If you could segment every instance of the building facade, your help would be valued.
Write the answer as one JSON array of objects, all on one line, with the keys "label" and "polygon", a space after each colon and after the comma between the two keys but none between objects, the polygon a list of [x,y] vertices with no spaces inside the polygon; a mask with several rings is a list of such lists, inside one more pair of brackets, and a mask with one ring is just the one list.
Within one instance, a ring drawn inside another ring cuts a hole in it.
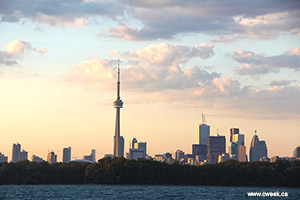
[{"label": "building facade", "polygon": [[21,146],[18,142],[17,144],[13,144],[12,151],[12,162],[15,162],[13,163],[24,160],[28,160],[28,152],[24,150],[21,151]]},{"label": "building facade", "polygon": [[184,158],[185,153],[181,150],[178,149],[175,153],[175,157],[174,155],[175,159],[175,160],[179,161],[183,158]]},{"label": "building facade", "polygon": [[36,163],[44,162],[44,160],[38,156],[34,155],[32,155],[31,160],[31,162],[38,162]]},{"label": "building facade", "polygon": [[137,142],[139,141],[135,138],[134,138],[130,140],[129,151],[127,158],[128,159],[133,159],[137,160],[138,158],[142,158],[146,159],[147,153],[147,142]]},{"label": "building facade", "polygon": [[299,146],[295,148],[293,152],[293,157],[300,158],[300,146]]},{"label": "building facade", "polygon": [[223,154],[226,153],[226,145],[225,147],[226,141],[225,136],[209,136],[211,137],[207,137],[207,161],[210,163],[217,163],[218,159],[218,156]]},{"label": "building facade", "polygon": [[96,162],[96,155],[95,151],[97,150],[93,149],[92,148],[91,153],[90,155],[83,156],[83,160],[87,160],[92,162]]},{"label": "building facade", "polygon": [[239,128],[231,128],[230,131],[230,142],[233,142],[233,139],[235,134],[239,134]]},{"label": "building facade", "polygon": [[49,152],[47,156],[47,162],[50,164],[56,163],[57,161],[57,155],[52,151],[53,152]]},{"label": "building facade", "polygon": [[7,162],[8,162],[8,157],[1,153],[0,154],[0,163]]},{"label": "building facade", "polygon": [[247,146],[239,145],[238,146],[238,161],[241,162],[247,162],[246,147]]},{"label": "building facade", "polygon": [[71,161],[71,147],[67,147],[69,148],[63,148],[63,160],[62,158],[63,162],[63,163],[67,163]]},{"label": "building facade", "polygon": [[257,161],[264,157],[268,157],[267,148],[265,141],[260,141],[258,137],[255,132],[255,134],[251,141],[249,154],[250,160],[250,162]]},{"label": "building facade", "polygon": [[238,155],[238,145],[234,142],[230,142],[229,147],[229,153],[230,157],[233,157]]},{"label": "building facade", "polygon": [[231,142],[235,142],[239,147],[240,145],[243,146],[245,145],[244,138],[244,134],[234,134],[233,137],[233,141]]},{"label": "building facade", "polygon": [[207,159],[207,145],[203,145],[193,144],[192,147],[192,155],[196,156],[194,157],[198,156],[199,161],[203,161]]},{"label": "building facade", "polygon": [[210,126],[206,124],[200,124],[202,125],[197,125],[196,130],[196,144],[201,145],[207,145],[207,137],[210,136]]}]

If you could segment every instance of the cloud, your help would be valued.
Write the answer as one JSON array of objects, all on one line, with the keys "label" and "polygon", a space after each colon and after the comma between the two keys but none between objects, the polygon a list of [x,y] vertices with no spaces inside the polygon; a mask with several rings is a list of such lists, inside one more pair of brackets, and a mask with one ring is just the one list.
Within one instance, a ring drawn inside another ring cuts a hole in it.
[{"label": "cloud", "polygon": [[116,49],[108,52],[107,51],[107,55],[109,55],[111,57],[115,57],[119,55],[120,52],[121,51]]},{"label": "cloud", "polygon": [[111,88],[114,86],[113,82],[115,82],[116,77],[115,70],[114,66],[116,65],[116,61],[114,60],[98,59],[92,59],[83,62],[73,68],[71,72],[66,78],[67,81],[73,82],[77,82],[95,86],[98,88],[107,89],[107,88]]},{"label": "cloud", "polygon": [[15,40],[13,41],[12,41],[5,46],[5,51],[10,54],[23,54],[24,52],[33,51],[38,52],[43,54],[47,52],[47,49],[44,48],[38,49],[32,46],[31,43],[19,40]]},{"label": "cloud", "polygon": [[[158,68],[150,68],[141,64],[133,65],[125,65],[123,58],[121,73],[121,77],[122,91],[127,94],[127,98],[133,98],[126,103],[166,102],[184,106],[209,109],[225,110],[229,110],[240,115],[251,117],[259,114],[260,118],[270,118],[277,119],[281,117],[296,118],[300,118],[300,110],[299,106],[300,96],[300,91],[299,86],[290,86],[288,81],[275,81],[270,84],[270,87],[257,90],[250,86],[241,86],[239,81],[228,76],[224,76],[215,72],[210,72],[199,66],[172,69],[168,66],[163,65]],[[74,67],[70,73],[66,78],[67,81],[79,83],[83,84],[87,86],[103,90],[114,90],[116,85],[116,60],[109,60],[99,58],[85,61]]]},{"label": "cloud", "polygon": [[59,1],[47,0],[40,1],[36,0],[30,1],[30,6],[25,2],[21,0],[11,0],[9,1],[0,1],[0,13],[1,21],[10,22],[23,22],[29,20],[41,24],[43,23],[55,26],[84,26],[95,20],[105,20],[109,19],[117,25],[113,27],[106,27],[105,31],[101,31],[101,35],[129,40],[143,40],[170,39],[188,33],[197,33],[208,34],[216,37],[215,41],[222,42],[228,42],[240,38],[265,39],[274,38],[281,34],[300,34],[299,9],[299,1],[295,0],[283,1],[275,1],[271,0],[261,1],[257,0],[241,1],[236,0],[226,1],[199,1],[191,0],[187,1],[171,0],[164,1],[134,0],[125,0],[121,1],[115,0],[63,0]]},{"label": "cloud", "polygon": [[271,87],[275,86],[279,87],[277,86],[286,86],[291,85],[289,84],[295,81],[293,80],[275,80],[271,82],[270,85]]},{"label": "cloud", "polygon": [[0,64],[6,66],[18,65],[18,60],[20,60],[21,59],[24,53],[29,53],[33,51],[39,53],[43,54],[47,53],[47,49],[43,48],[41,48],[39,49],[32,46],[31,43],[19,40],[14,40],[10,42],[4,47],[5,51],[0,51]]},{"label": "cloud", "polygon": [[286,68],[296,70],[300,70],[300,59],[299,50],[298,48],[294,48],[280,55],[272,56],[266,56],[263,54],[257,54],[250,51],[237,50],[235,54],[233,55],[233,59],[239,63],[240,63],[244,64],[234,70],[241,75],[253,75],[266,74],[272,72],[278,72],[282,68]]},{"label": "cloud", "polygon": [[267,39],[278,37],[282,33],[297,34],[300,32],[299,11],[299,2],[295,1],[282,2],[278,1],[244,1],[242,2],[233,0],[231,1],[181,1],[173,0],[161,2],[153,1],[133,1],[129,0],[123,2],[133,8],[127,12],[130,17],[138,21],[143,25],[136,26],[133,24],[129,24],[127,20],[120,21],[117,26],[108,28],[105,32],[101,32],[102,35],[125,39],[126,40],[149,40],[173,38],[187,33],[199,33],[208,34],[214,36],[219,35],[214,41],[221,42],[229,42],[240,38]]},{"label": "cloud", "polygon": [[117,1],[112,1],[106,0],[98,1],[66,0],[55,1],[51,0],[30,0],[30,7],[28,3],[21,0],[12,0],[8,1],[0,1],[0,11],[1,21],[10,22],[19,22],[22,20],[30,20],[39,23],[43,23],[56,26],[67,26],[71,25],[76,26],[83,26],[89,24],[89,17],[98,16],[107,18],[114,19],[119,15],[123,13],[122,10],[121,5],[119,5]]},{"label": "cloud", "polygon": [[300,56],[300,49],[298,48],[293,48],[286,52],[287,55],[295,55]]},{"label": "cloud", "polygon": [[[176,45],[172,45],[164,43],[158,43],[145,47],[122,53],[115,49],[113,54],[117,53],[121,59],[121,77],[122,91],[135,97],[128,102],[138,103],[157,102],[165,102],[192,107],[216,109],[217,110],[230,110],[241,115],[249,116],[253,113],[258,114],[263,118],[273,118],[277,116],[294,117],[300,117],[300,108],[291,108],[297,106],[300,99],[300,93],[299,86],[291,86],[292,80],[278,80],[271,82],[269,86],[258,90],[250,85],[242,85],[239,80],[212,71],[204,66],[198,65],[190,65],[190,60],[197,57],[205,59],[213,55],[213,46],[209,44],[204,44],[192,46]],[[117,60],[111,59],[98,58],[85,61],[74,67],[65,79],[70,82],[83,84],[86,86],[104,90],[111,90],[115,89],[116,81],[116,70]],[[264,63],[265,55],[240,50],[236,52],[235,57],[238,61],[251,63],[253,58],[255,58],[253,62]],[[284,55],[297,54],[297,50],[294,49],[284,53]],[[200,56],[203,52],[211,52]]]},{"label": "cloud", "polygon": [[[212,81],[213,78],[221,76],[219,74],[207,71],[198,66],[181,68],[181,65],[187,63],[192,59],[198,57],[204,59],[214,56],[212,44],[198,44],[193,47],[178,45],[171,45],[164,43],[150,45],[144,48],[141,48],[120,54],[120,56],[128,65],[122,68],[122,76],[126,87],[134,89],[144,89],[150,91],[160,91],[169,89],[186,88],[198,87],[200,85],[204,85]],[[82,82],[92,83],[102,88],[107,88],[106,84],[111,85],[110,79],[115,77],[115,70],[112,66],[116,66],[116,60],[109,60],[100,58],[86,61],[73,68],[71,75],[68,78],[68,80]],[[118,49],[108,53],[114,55],[119,52]]]},{"label": "cloud", "polygon": [[296,117],[300,118],[300,108],[299,104],[300,98],[300,90],[293,86],[288,86],[282,87],[275,86],[265,89],[261,89],[252,94],[251,98],[248,100],[252,100],[257,107],[256,109],[261,109],[269,111],[271,115],[274,114],[274,111],[282,114],[277,117],[280,118],[283,116],[286,116],[290,118]]},{"label": "cloud", "polygon": [[171,45],[164,43],[157,44],[153,44],[146,47],[124,53],[123,56],[128,59],[133,63],[137,63],[142,61],[148,64],[165,65],[171,65],[173,64],[178,65],[187,62],[193,58],[200,57],[198,58],[206,59],[214,55],[214,50],[213,52],[214,45],[205,43],[198,44],[191,48],[191,47],[183,45]]},{"label": "cloud", "polygon": [[237,24],[241,25],[242,31],[241,35],[245,37],[246,36],[253,39],[268,39],[276,37],[281,33],[290,33],[292,34],[300,32],[299,13],[299,9],[294,11],[274,13],[271,13],[254,17],[246,17],[240,16],[242,17],[236,16],[235,20]]},{"label": "cloud", "polygon": [[13,56],[10,54],[4,51],[0,51],[0,65],[9,66],[15,65],[18,64],[18,63],[14,57],[15,56]]}]

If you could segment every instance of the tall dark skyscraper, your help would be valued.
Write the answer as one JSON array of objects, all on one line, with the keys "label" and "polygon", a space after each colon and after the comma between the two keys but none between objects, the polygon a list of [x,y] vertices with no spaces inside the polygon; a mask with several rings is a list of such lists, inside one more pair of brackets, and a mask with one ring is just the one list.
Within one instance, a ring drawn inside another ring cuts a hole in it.
[{"label": "tall dark skyscraper", "polygon": [[115,101],[113,103],[115,109],[116,107],[116,118],[115,127],[114,146],[114,157],[124,157],[124,141],[123,137],[120,136],[120,110],[123,106],[123,103],[120,97],[120,72],[119,59],[118,61],[118,69],[117,93],[117,97]]},{"label": "tall dark skyscraper", "polygon": [[250,145],[250,149],[249,153],[250,157],[250,162],[257,161],[261,160],[260,159],[260,158],[267,157],[267,149],[266,142],[264,141],[260,141],[257,135],[255,130],[255,135],[253,137]]},{"label": "tall dark skyscraper", "polygon": [[225,148],[226,141],[225,136],[209,136],[211,137],[207,137],[207,160],[211,163],[217,163],[218,161],[218,156],[221,155],[226,152],[226,146]]}]

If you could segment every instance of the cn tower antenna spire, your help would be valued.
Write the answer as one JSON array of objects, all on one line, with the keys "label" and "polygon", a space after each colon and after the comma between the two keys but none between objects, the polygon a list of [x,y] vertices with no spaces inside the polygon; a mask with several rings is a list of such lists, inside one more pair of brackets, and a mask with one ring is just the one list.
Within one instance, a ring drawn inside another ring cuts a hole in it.
[{"label": "cn tower antenna spire", "polygon": [[117,74],[118,78],[117,79],[117,99],[120,99],[120,60],[118,59]]}]

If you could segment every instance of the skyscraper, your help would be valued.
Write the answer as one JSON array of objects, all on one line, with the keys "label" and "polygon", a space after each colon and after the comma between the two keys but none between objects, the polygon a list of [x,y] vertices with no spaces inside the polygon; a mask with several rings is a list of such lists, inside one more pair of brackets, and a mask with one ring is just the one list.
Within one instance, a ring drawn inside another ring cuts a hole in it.
[{"label": "skyscraper", "polygon": [[12,162],[14,162],[14,163],[19,161],[20,159],[20,154],[21,146],[18,142],[17,144],[13,144],[12,151]]},{"label": "skyscraper", "polygon": [[58,162],[57,161],[57,155],[52,151],[53,152],[49,152],[47,158],[47,162],[50,164]]},{"label": "skyscraper", "polygon": [[202,115],[202,124],[198,125],[197,124],[196,131],[196,144],[201,145],[207,145],[207,137],[210,136],[210,126],[206,124],[205,118],[203,114]]},{"label": "skyscraper", "polygon": [[265,141],[259,141],[259,139],[257,135],[255,130],[255,135],[253,137],[251,141],[249,154],[250,156],[250,162],[257,161],[261,160],[260,159],[260,158],[267,157],[267,147]]},{"label": "skyscraper", "polygon": [[120,97],[120,72],[119,59],[118,62],[118,70],[117,93],[117,97],[115,101],[113,103],[115,109],[116,107],[116,118],[115,127],[114,146],[114,157],[124,157],[124,138],[120,136],[120,110],[123,106],[123,103]]},{"label": "skyscraper", "polygon": [[242,145],[238,145],[238,161],[241,162],[247,162],[246,147],[247,146]]},{"label": "skyscraper", "polygon": [[129,151],[128,157],[126,158],[131,159],[146,158],[147,146],[147,142],[139,142],[135,139],[137,138],[133,138],[130,142]]},{"label": "skyscraper", "polygon": [[136,140],[136,138],[134,138],[130,140],[130,147],[128,148],[132,149],[135,148],[135,144],[139,141]]},{"label": "skyscraper", "polygon": [[12,162],[16,162],[24,160],[28,160],[28,152],[24,150],[21,151],[21,146],[18,142],[17,144],[13,144],[12,153]]},{"label": "skyscraper", "polygon": [[231,128],[230,131],[230,142],[233,142],[233,138],[235,134],[239,134],[239,128]]},{"label": "skyscraper", "polygon": [[211,137],[207,137],[207,160],[212,163],[217,163],[218,161],[218,156],[223,154],[226,153],[225,145],[226,141],[225,136],[209,136]]},{"label": "skyscraper", "polygon": [[244,134],[234,134],[232,139],[233,141],[231,142],[235,142],[239,147],[240,145],[244,146]]},{"label": "skyscraper", "polygon": [[237,143],[233,142],[230,142],[229,147],[229,153],[230,157],[234,157],[238,155],[238,147]]},{"label": "skyscraper", "polygon": [[63,163],[67,163],[71,161],[71,147],[67,147],[69,148],[64,148],[63,151]]},{"label": "skyscraper", "polygon": [[193,144],[192,147],[192,154],[194,157],[198,156],[199,161],[203,161],[207,159],[207,145],[195,144]]}]

